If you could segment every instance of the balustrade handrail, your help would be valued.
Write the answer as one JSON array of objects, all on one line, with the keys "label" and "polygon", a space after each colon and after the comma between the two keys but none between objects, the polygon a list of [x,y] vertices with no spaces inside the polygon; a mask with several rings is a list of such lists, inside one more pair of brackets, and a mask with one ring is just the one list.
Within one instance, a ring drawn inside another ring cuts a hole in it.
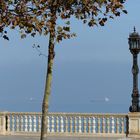
[{"label": "balustrade handrail", "polygon": [[[94,135],[103,134],[107,136],[110,134],[111,135],[126,135],[128,132],[128,114],[122,113],[77,113],[57,112],[49,112],[47,116],[48,120],[47,129],[47,133],[50,135],[76,135]],[[41,120],[42,114],[39,112],[1,112],[0,115],[4,117],[3,118],[5,126],[2,128],[5,129],[6,127],[6,133],[13,134],[20,133],[29,134],[31,133],[36,134],[40,134],[41,128]]]},{"label": "balustrade handrail", "polygon": [[[58,112],[50,112],[48,113],[49,117],[51,115],[57,115],[72,116],[80,116],[78,115],[83,116],[112,116],[117,117],[115,116],[121,117],[128,116],[128,114],[124,113],[72,113]],[[4,112],[5,114],[10,115],[12,114],[17,115],[42,115],[42,113],[40,112]]]}]

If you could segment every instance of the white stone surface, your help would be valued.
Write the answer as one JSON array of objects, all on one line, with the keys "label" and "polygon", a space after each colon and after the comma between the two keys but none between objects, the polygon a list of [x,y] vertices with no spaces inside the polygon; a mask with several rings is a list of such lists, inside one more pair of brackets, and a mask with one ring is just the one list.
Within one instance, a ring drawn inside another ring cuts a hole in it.
[{"label": "white stone surface", "polygon": [[120,139],[116,139],[119,140],[134,140],[131,138],[118,138]]},{"label": "white stone surface", "polygon": [[129,135],[130,139],[132,137],[139,137],[140,139],[140,113],[138,112],[133,112],[135,113],[130,113],[128,114],[129,118]]},{"label": "white stone surface", "polygon": [[[114,138],[100,137],[47,137],[49,138],[45,140],[137,140],[133,138],[134,139],[130,138]],[[38,140],[41,138],[37,137],[34,137],[20,136],[0,136],[0,140]]]}]

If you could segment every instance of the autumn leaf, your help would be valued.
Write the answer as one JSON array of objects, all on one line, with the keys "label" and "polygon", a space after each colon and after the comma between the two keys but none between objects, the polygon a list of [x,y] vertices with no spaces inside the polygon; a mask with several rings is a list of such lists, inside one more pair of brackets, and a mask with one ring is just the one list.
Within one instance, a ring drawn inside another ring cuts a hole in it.
[{"label": "autumn leaf", "polygon": [[[124,9],[123,4],[126,0],[95,0],[97,1],[89,0],[83,0],[78,2],[74,0],[66,0],[68,1],[60,0],[53,0],[55,1],[49,0],[43,0],[37,1],[39,0],[27,1],[21,1],[15,0],[15,1],[9,0],[11,1],[3,1],[3,3],[0,3],[0,10],[1,8],[0,17],[0,25],[3,24],[3,26],[0,31],[2,31],[4,28],[9,27],[12,29],[18,29],[15,27],[19,27],[19,30],[24,30],[25,35],[26,34],[30,34],[33,38],[35,36],[37,32],[40,34],[47,35],[54,30],[55,30],[54,37],[56,33],[57,34],[61,35],[63,39],[68,38],[70,37],[66,35],[63,34],[63,30],[66,32],[70,32],[71,27],[66,27],[71,25],[70,24],[71,16],[80,20],[82,20],[83,23],[88,25],[90,27],[94,27],[92,26],[100,24],[98,25],[104,26],[108,18],[113,18],[114,20],[114,15],[119,16],[123,13],[127,14],[127,11]],[[65,26],[60,24],[56,24],[60,19],[65,21]],[[23,38],[27,37],[24,35],[22,35],[22,39]]]},{"label": "autumn leaf", "polygon": [[32,35],[30,36],[35,37],[36,33],[34,32],[30,34]]},{"label": "autumn leaf", "polygon": [[104,26],[104,21],[102,20],[98,22],[100,23],[99,24],[102,26]]},{"label": "autumn leaf", "polygon": [[26,34],[22,34],[21,37],[22,39],[26,38]]}]

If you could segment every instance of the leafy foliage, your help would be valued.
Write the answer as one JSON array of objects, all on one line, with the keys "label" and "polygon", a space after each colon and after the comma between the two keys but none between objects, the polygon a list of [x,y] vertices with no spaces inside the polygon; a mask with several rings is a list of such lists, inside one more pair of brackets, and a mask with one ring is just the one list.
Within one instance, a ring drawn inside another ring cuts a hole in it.
[{"label": "leafy foliage", "polygon": [[[104,26],[106,22],[109,18],[113,18],[116,16],[120,16],[121,12],[126,13],[128,12],[124,9],[123,4],[126,0],[0,0],[0,33],[2,33],[4,38],[8,40],[8,38],[4,31],[5,31],[6,27],[10,27],[12,29],[18,28],[21,32],[21,38],[25,38],[26,34],[30,34],[33,38],[38,32],[40,34],[47,35],[53,31],[55,27],[55,34],[53,34],[57,42],[59,42],[63,40],[64,39],[69,39],[76,36],[74,33],[71,33],[70,28],[70,17],[74,17],[86,24],[90,27],[92,27],[95,25],[99,25]],[[61,19],[65,21],[65,25],[60,25],[56,24],[57,19]]]}]

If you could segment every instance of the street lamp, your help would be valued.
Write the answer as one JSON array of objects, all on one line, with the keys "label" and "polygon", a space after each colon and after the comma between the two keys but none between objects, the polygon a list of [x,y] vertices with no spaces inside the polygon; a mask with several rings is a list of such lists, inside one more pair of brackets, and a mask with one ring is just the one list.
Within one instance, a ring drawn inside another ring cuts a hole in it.
[{"label": "street lamp", "polygon": [[132,53],[133,57],[133,64],[132,68],[133,80],[133,85],[132,100],[132,104],[129,109],[130,112],[140,112],[139,102],[139,98],[138,83],[138,76],[139,70],[137,60],[138,53],[140,52],[140,37],[138,33],[137,34],[136,30],[134,26],[134,32],[130,34],[128,40],[130,52]]}]

